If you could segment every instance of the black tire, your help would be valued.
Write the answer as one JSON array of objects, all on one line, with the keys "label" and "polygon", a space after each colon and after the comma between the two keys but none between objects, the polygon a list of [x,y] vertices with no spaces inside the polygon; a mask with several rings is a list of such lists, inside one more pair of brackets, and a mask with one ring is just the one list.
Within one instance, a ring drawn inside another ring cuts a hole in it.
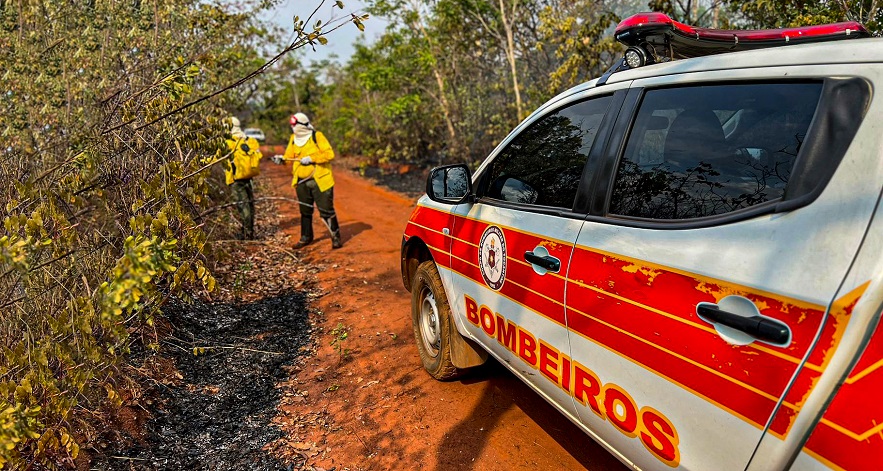
[{"label": "black tire", "polygon": [[448,301],[437,269],[433,261],[425,261],[418,266],[412,284],[412,323],[419,354],[424,367],[431,376],[438,380],[450,380],[460,375],[463,371],[453,365],[451,357],[451,333],[454,326]]}]

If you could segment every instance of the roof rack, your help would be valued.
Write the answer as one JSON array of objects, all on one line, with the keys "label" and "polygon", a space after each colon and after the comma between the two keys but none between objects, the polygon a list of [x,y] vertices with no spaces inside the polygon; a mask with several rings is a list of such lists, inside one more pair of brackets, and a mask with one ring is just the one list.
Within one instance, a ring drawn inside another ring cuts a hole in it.
[{"label": "roof rack", "polygon": [[675,21],[665,14],[652,12],[636,14],[620,22],[614,33],[615,39],[628,47],[622,59],[616,62],[598,81],[597,85],[603,85],[613,73],[654,63],[722,53],[806,43],[871,37],[870,33],[859,22],[847,22],[791,28],[755,30],[726,30],[695,27]]}]

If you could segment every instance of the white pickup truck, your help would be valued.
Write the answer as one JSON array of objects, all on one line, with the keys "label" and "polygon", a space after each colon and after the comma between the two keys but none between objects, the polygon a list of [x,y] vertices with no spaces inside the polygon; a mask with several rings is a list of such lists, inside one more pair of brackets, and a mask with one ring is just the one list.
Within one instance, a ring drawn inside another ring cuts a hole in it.
[{"label": "white pickup truck", "polygon": [[414,332],[424,367],[438,379],[452,379],[492,355],[627,465],[636,469],[733,470],[883,469],[883,327],[879,327],[883,297],[883,100],[874,93],[883,87],[883,39],[874,39],[856,22],[765,31],[722,31],[689,27],[660,14],[641,14],[621,22],[615,36],[630,48],[610,72],[551,99],[512,131],[474,172],[464,164],[436,168],[428,178],[427,191],[406,226],[402,244],[402,279],[412,294]]}]

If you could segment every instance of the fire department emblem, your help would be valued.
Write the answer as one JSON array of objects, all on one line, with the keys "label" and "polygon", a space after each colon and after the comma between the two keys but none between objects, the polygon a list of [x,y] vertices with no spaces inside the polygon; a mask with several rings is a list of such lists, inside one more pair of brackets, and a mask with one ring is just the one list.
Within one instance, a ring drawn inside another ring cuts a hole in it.
[{"label": "fire department emblem", "polygon": [[485,283],[493,290],[500,290],[505,280],[507,259],[506,256],[506,246],[504,236],[502,230],[495,226],[489,226],[483,233],[479,246],[479,267]]}]

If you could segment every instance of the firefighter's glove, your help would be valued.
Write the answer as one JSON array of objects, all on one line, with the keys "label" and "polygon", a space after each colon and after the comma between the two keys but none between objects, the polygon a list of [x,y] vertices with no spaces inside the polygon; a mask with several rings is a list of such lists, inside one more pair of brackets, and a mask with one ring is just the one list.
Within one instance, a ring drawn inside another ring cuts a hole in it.
[{"label": "firefighter's glove", "polygon": [[313,163],[313,161],[311,157],[310,156],[307,156],[302,158],[301,159],[300,161],[301,165],[312,165]]}]

